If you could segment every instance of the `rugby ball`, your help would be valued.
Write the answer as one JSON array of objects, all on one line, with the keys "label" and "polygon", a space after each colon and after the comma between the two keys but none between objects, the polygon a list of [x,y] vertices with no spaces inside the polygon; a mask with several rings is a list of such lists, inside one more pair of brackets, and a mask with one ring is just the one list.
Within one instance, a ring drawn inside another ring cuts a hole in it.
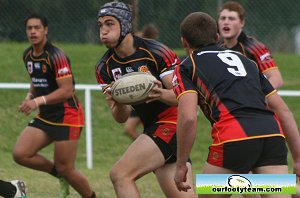
[{"label": "rugby ball", "polygon": [[148,96],[148,93],[156,86],[158,86],[154,83],[157,79],[152,75],[144,72],[133,72],[123,75],[122,77],[115,81],[111,88],[111,94],[113,99],[119,103],[126,104],[134,105],[135,104],[139,104],[145,101],[145,100]]}]

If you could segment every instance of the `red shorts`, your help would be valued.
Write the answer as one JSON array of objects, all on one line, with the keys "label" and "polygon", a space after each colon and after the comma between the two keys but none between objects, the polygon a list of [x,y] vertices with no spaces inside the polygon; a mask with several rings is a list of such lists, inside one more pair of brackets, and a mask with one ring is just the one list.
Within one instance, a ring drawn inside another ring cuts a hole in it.
[{"label": "red shorts", "polygon": [[[175,163],[177,158],[177,146],[176,133],[176,129],[177,125],[176,124],[166,123],[160,123],[158,124],[154,124],[148,127],[144,130],[144,134],[148,135],[155,143],[159,148],[163,155],[165,159],[165,163]],[[191,161],[189,158],[189,162],[191,163]]]}]

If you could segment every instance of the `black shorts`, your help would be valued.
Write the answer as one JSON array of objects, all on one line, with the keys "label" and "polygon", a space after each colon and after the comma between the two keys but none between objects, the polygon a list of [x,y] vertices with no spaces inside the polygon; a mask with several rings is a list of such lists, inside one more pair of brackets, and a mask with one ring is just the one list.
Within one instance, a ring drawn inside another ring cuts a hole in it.
[{"label": "black shorts", "polygon": [[35,118],[29,122],[28,125],[28,126],[33,127],[40,129],[46,133],[49,137],[55,141],[74,140],[78,140],[80,136],[82,128],[83,127],[77,127],[65,126],[55,125],[49,124],[45,122],[40,120],[40,119]]},{"label": "black shorts", "polygon": [[[165,163],[172,163],[176,162],[177,156],[177,149],[176,130],[176,126],[175,124],[165,123],[162,123],[158,124],[154,124],[144,130],[144,134],[148,135],[155,143],[158,146],[162,153],[165,159]],[[189,158],[189,162],[191,163],[191,161]]]},{"label": "black shorts", "polygon": [[209,146],[209,152],[207,162],[210,164],[232,170],[238,173],[248,173],[256,167],[278,165],[287,165],[287,151],[286,143],[284,138],[280,136],[274,136],[276,137],[260,138],[252,139],[234,142],[225,143],[221,145],[215,146]]}]

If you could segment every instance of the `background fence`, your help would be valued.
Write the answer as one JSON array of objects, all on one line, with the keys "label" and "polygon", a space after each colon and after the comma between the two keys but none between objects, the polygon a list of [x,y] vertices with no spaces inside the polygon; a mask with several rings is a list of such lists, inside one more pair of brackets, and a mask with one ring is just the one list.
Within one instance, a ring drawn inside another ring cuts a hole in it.
[{"label": "background fence", "polygon": [[[5,0],[0,0],[0,41],[12,40],[15,41],[26,41],[24,29],[24,19],[32,12],[37,12],[42,13],[48,17],[50,30],[49,35],[49,40],[64,42],[98,43],[98,39],[97,14],[100,6],[104,4],[108,0]],[[285,1],[279,0],[239,0],[246,10],[246,24],[245,31],[254,36],[263,42],[274,52],[293,52],[300,53],[300,13],[298,10],[300,6],[300,1],[296,0],[289,0]],[[179,32],[179,25],[183,18],[191,12],[198,11],[203,11],[208,13],[214,17],[217,17],[217,12],[219,8],[226,0],[125,0],[124,2],[131,4],[134,11],[134,30],[139,32],[144,24],[153,23],[159,28],[160,32],[159,40],[173,48],[181,48]]]}]

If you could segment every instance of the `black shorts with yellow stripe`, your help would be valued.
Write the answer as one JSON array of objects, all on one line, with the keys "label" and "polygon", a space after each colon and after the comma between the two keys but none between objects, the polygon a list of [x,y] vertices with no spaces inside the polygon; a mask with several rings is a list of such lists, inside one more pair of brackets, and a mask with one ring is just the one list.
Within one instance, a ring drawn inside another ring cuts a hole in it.
[{"label": "black shorts with yellow stripe", "polygon": [[283,165],[287,165],[287,150],[285,138],[281,136],[272,136],[274,137],[257,138],[239,141],[234,142],[230,142],[215,146],[213,145],[209,147],[209,152],[207,162],[210,164],[228,169],[234,171],[238,173],[242,173],[246,174],[258,167],[266,166]]},{"label": "black shorts with yellow stripe", "polygon": [[75,140],[79,140],[82,128],[82,127],[63,126],[59,125],[53,125],[45,122],[37,118],[35,118],[29,122],[28,125],[28,126],[40,129],[41,130],[46,133],[49,137],[55,141]]}]

